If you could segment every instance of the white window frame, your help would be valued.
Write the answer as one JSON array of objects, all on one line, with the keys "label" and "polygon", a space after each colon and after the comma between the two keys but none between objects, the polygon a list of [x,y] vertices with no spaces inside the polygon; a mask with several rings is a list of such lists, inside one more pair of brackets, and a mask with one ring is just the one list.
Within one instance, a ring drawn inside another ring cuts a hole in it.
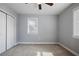
[{"label": "white window frame", "polygon": [[79,30],[77,33],[78,26],[77,26],[79,23],[79,7],[78,7],[74,9],[73,10],[73,37],[75,38],[79,38]]},{"label": "white window frame", "polygon": [[[38,22],[38,18],[36,17],[28,17],[27,20],[27,33],[30,34],[38,34]],[[33,21],[31,20],[35,21],[35,25],[36,23],[37,27],[34,28],[37,28],[33,31],[34,32],[30,31],[30,26],[29,21]]]}]

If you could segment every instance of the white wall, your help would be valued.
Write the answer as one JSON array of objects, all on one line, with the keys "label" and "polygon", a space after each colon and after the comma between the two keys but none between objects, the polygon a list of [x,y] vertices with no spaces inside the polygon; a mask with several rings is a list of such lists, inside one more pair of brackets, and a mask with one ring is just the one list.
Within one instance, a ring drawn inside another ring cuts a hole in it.
[{"label": "white wall", "polygon": [[[39,16],[29,15],[31,16],[27,15],[19,15],[18,24],[18,41],[21,42],[57,42],[58,40],[58,35],[57,32],[58,34],[57,29],[58,21],[57,16]],[[30,17],[38,17],[38,34],[37,35],[33,35],[27,34],[27,18]]]},{"label": "white wall", "polygon": [[62,12],[59,16],[59,41],[66,46],[76,52],[79,53],[79,39],[77,39],[73,38],[73,14],[74,8],[75,8],[79,7],[79,4],[75,3],[77,4],[73,4],[68,8]]}]

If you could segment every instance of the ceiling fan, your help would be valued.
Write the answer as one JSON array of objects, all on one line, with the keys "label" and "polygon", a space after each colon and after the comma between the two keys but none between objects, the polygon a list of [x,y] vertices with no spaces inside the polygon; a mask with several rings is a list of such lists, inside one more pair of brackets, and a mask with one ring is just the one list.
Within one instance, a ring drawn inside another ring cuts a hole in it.
[{"label": "ceiling fan", "polygon": [[[41,3],[37,3],[38,5],[39,10],[43,9],[42,8],[42,4]],[[43,3],[46,4],[50,6],[54,5],[54,3]],[[27,4],[29,3],[24,3]]]}]

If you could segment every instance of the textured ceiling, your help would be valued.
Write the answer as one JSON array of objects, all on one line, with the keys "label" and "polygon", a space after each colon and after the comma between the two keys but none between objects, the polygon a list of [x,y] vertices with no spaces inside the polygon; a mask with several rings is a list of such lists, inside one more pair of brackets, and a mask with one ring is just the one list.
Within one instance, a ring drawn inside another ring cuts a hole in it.
[{"label": "textured ceiling", "polygon": [[39,10],[38,8],[38,4],[34,3],[24,4],[26,3],[7,3],[6,5],[15,11],[16,13],[21,14],[28,14],[41,15],[58,15],[60,13],[71,4],[69,3],[56,3],[52,6],[47,5],[43,3],[42,6],[42,10]]}]

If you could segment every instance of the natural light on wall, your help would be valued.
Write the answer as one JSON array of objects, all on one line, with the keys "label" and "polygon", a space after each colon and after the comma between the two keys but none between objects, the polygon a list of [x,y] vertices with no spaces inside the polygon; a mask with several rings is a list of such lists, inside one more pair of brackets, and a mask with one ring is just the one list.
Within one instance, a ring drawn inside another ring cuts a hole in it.
[{"label": "natural light on wall", "polygon": [[29,34],[38,34],[38,18],[35,18],[29,17],[27,20],[28,29],[27,32]]},{"label": "natural light on wall", "polygon": [[73,37],[79,38],[79,8],[75,10],[74,9],[73,16]]}]

